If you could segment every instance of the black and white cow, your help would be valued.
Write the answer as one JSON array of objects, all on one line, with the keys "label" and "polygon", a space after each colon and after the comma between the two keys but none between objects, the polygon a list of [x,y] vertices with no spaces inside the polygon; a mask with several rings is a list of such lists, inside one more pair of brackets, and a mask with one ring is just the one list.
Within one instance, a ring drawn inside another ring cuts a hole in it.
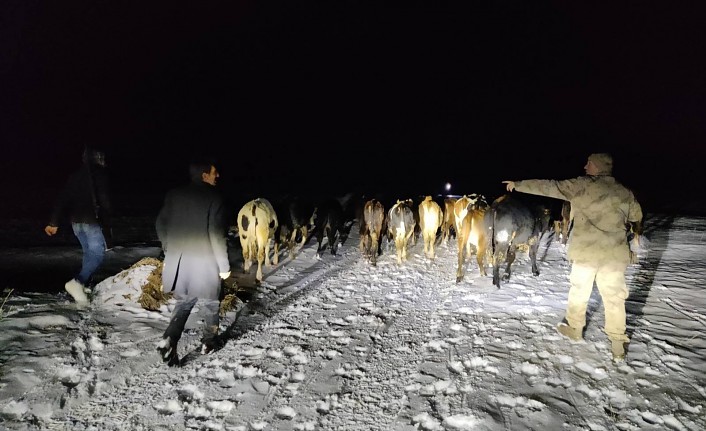
[{"label": "black and white cow", "polygon": [[[344,217],[343,208],[339,200],[332,198],[324,198],[316,207],[314,218],[314,229],[318,244],[317,255],[319,258],[323,252],[328,246],[332,255],[336,255],[337,246],[337,242],[344,233]],[[325,236],[327,239],[327,244],[322,244]]]},{"label": "black and white cow", "polygon": [[507,263],[502,279],[505,281],[509,280],[511,273],[511,266],[515,259],[518,246],[524,244],[528,246],[533,275],[538,276],[539,272],[536,260],[539,245],[541,222],[531,207],[515,195],[503,195],[494,201],[485,215],[485,223],[489,232],[488,239],[488,249],[491,253],[491,261],[493,268],[493,284],[500,288],[500,265]]},{"label": "black and white cow", "polygon": [[[263,198],[258,198],[246,203],[240,210],[237,217],[237,225],[243,258],[243,269],[247,273],[254,262],[257,262],[256,281],[261,282],[263,278],[262,268],[263,262],[266,267],[271,265],[269,255],[269,242],[278,226],[278,219],[273,207],[269,201]],[[274,254],[274,264],[278,265],[278,255]]]}]

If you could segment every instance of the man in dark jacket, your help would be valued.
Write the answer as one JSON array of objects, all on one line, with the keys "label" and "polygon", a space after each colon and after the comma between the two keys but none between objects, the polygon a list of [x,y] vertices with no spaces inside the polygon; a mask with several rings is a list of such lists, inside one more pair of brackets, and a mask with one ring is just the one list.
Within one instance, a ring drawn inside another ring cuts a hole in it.
[{"label": "man in dark jacket", "polygon": [[225,210],[223,200],[214,187],[219,174],[212,162],[195,162],[190,165],[191,183],[168,192],[156,221],[156,228],[165,256],[162,275],[164,292],[173,292],[177,301],[169,324],[158,347],[162,360],[170,366],[178,365],[177,345],[193,307],[200,301],[205,313],[202,343],[202,353],[208,353],[215,348],[219,325],[219,296],[221,284],[220,280],[230,277],[230,267],[227,251]]},{"label": "man in dark jacket", "polygon": [[108,196],[108,183],[105,171],[105,157],[103,152],[87,148],[83,152],[83,166],[71,175],[58,197],[49,223],[44,230],[47,235],[52,236],[57,233],[60,220],[68,213],[72,228],[81,245],[83,253],[82,266],[80,272],[71,280],[65,284],[65,288],[78,304],[85,305],[89,303],[85,290],[91,281],[93,275],[103,262],[106,249],[106,241],[102,231],[101,223],[107,223],[111,210],[110,200]]}]

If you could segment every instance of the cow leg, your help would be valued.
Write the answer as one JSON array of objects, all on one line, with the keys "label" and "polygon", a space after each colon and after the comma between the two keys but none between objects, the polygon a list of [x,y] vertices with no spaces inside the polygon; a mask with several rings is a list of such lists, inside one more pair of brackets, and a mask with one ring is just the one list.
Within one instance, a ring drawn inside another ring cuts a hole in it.
[{"label": "cow leg", "polygon": [[262,281],[263,277],[262,266],[262,261],[258,259],[258,262],[256,276],[256,280],[258,283]]},{"label": "cow leg", "polygon": [[256,256],[257,262],[256,280],[261,283],[263,276],[262,270],[263,262],[265,257],[265,253],[263,245],[258,243]]},{"label": "cow leg", "polygon": [[243,260],[243,271],[246,273],[249,269],[250,251],[248,243],[245,240],[244,242],[242,236],[240,241]]},{"label": "cow leg", "polygon": [[529,251],[530,261],[531,259],[532,272],[534,276],[539,276],[540,274],[537,263],[537,257],[539,245],[539,240],[535,240],[537,241],[530,245]]},{"label": "cow leg", "polygon": [[463,267],[465,259],[464,253],[464,249],[462,246],[459,250],[458,255],[458,261],[457,268],[456,281],[457,283],[461,282],[464,276],[463,269]]},{"label": "cow leg", "polygon": [[248,254],[248,258],[244,263],[244,271],[248,273],[250,269],[257,259],[257,245],[254,241],[249,244],[248,249],[249,250]]},{"label": "cow leg", "polygon": [[561,235],[562,231],[561,222],[557,220],[555,220],[554,223],[554,229],[555,241],[558,242],[561,240]]},{"label": "cow leg", "polygon": [[402,239],[396,236],[395,239],[395,247],[398,264],[402,264]]},{"label": "cow leg", "polygon": [[570,222],[570,220],[563,220],[562,223],[561,229],[562,233],[562,244],[566,245],[568,240],[568,230]]},{"label": "cow leg", "polygon": [[331,253],[332,255],[336,255],[336,248],[337,230],[332,227],[328,229],[327,236],[330,248]]},{"label": "cow leg", "polygon": [[479,267],[479,271],[482,276],[487,276],[485,265],[485,258],[487,250],[487,246],[483,237],[479,238],[479,242],[476,259]]},{"label": "cow leg", "polygon": [[494,256],[493,259],[493,285],[498,286],[496,287],[500,288],[500,266],[501,262],[498,258]]},{"label": "cow leg", "polygon": [[324,236],[324,228],[322,227],[318,229],[316,234],[318,246],[317,247],[317,256],[321,257],[320,256],[322,251],[322,244]]},{"label": "cow leg", "polygon": [[515,259],[516,255],[516,247],[515,245],[511,245],[508,249],[507,255],[506,259],[507,263],[503,277],[503,280],[506,281],[510,279],[511,273],[511,266]]},{"label": "cow leg", "polygon": [[[410,239],[414,237],[415,233],[413,229],[410,236],[409,234],[404,240],[403,255],[404,261],[406,261],[408,256],[408,252],[407,250],[409,243]],[[413,244],[416,244],[416,241],[414,241]]]},{"label": "cow leg", "polygon": [[285,241],[284,243],[282,242],[280,237],[279,237],[275,234],[276,235],[273,242],[274,242],[273,246],[275,255],[278,255],[281,247],[279,246],[283,245],[287,247],[288,249],[288,245]]},{"label": "cow leg", "polygon": [[302,226],[300,229],[302,237],[301,240],[300,245],[299,243],[300,248],[303,248],[306,243],[308,239],[308,234],[309,234],[307,226]]},{"label": "cow leg", "polygon": [[373,266],[376,266],[378,251],[380,247],[379,241],[377,235],[372,235],[370,236],[370,240],[369,257],[371,260]]},{"label": "cow leg", "polygon": [[[296,228],[293,228],[290,235],[288,236],[287,241],[287,248],[290,259],[294,259],[295,255],[295,249],[297,230]],[[275,254],[278,254],[276,250],[275,249]]]},{"label": "cow leg", "polygon": [[365,234],[363,234],[360,238],[359,247],[361,254],[365,257],[369,257],[370,243],[370,239],[369,235]]},{"label": "cow leg", "polygon": [[264,262],[266,267],[268,267],[272,265],[272,264],[277,265],[278,263],[279,258],[278,254],[275,254],[271,263],[269,256],[270,254],[270,242],[268,237],[265,242],[264,251]]}]

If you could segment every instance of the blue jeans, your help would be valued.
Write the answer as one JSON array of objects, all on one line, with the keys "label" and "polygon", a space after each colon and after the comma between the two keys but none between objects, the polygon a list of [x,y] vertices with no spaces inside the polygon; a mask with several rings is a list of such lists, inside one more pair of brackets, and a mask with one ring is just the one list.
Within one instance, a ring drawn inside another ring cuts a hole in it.
[{"label": "blue jeans", "polygon": [[92,276],[102,263],[104,259],[106,247],[105,238],[99,225],[82,223],[72,223],[72,228],[75,235],[78,239],[81,245],[83,252],[82,265],[81,270],[75,278],[85,286],[88,284]]}]

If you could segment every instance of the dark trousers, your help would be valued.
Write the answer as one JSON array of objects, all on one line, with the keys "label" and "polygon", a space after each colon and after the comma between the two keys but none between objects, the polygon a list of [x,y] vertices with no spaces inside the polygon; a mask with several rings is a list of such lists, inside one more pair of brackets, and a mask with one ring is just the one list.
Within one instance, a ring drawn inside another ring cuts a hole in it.
[{"label": "dark trousers", "polygon": [[170,337],[173,344],[176,344],[180,339],[187,321],[195,305],[200,301],[202,308],[201,313],[204,319],[202,342],[207,343],[213,342],[218,333],[219,319],[219,308],[220,304],[218,300],[200,299],[196,297],[192,297],[175,294],[177,302],[172,314],[169,325],[165,331],[163,338]]}]

